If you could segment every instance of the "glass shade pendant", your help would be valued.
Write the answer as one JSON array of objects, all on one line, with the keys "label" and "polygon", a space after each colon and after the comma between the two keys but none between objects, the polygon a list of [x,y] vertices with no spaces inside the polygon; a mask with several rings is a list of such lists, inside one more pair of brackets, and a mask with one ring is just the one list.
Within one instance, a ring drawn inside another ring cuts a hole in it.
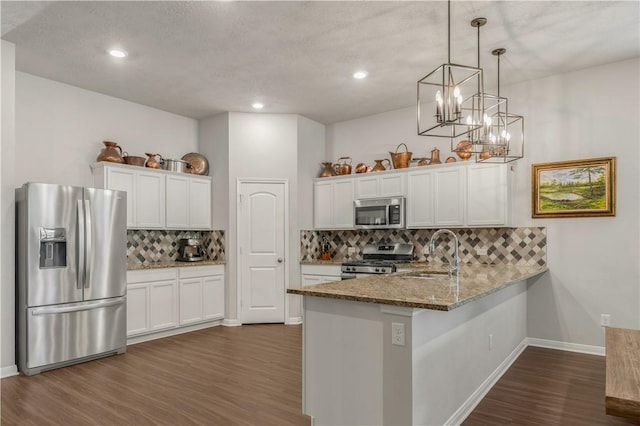
[{"label": "glass shade pendant", "polygon": [[[519,115],[510,113],[506,106],[507,102],[502,110],[499,105],[490,117],[491,121],[489,127],[489,138],[482,143],[483,151],[476,156],[476,162],[501,163],[505,163],[517,160],[524,157],[524,117]],[[500,48],[492,51],[492,55],[497,56],[498,66],[498,98],[500,98],[500,56],[506,53],[506,49]]]},{"label": "glass shade pendant", "polygon": [[477,108],[484,110],[483,98],[473,96],[483,89],[483,74],[480,68],[451,63],[450,34],[450,0],[448,0],[448,21],[447,25],[448,55],[447,63],[441,65],[417,82],[417,127],[418,135],[424,136],[443,137],[453,139],[481,129],[482,124],[472,125],[467,124],[464,118]]}]

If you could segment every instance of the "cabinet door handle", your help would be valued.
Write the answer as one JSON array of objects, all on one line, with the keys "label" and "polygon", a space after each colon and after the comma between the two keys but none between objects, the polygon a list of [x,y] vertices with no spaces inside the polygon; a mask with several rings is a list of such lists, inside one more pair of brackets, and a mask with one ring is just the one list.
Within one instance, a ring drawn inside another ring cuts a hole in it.
[{"label": "cabinet door handle", "polygon": [[278,258],[277,261],[279,263],[283,263],[283,259],[282,258]]}]

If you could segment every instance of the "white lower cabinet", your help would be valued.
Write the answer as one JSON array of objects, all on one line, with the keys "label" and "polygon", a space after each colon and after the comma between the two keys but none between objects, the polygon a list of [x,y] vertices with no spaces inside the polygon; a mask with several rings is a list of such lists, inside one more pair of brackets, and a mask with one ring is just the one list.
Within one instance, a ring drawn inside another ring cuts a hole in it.
[{"label": "white lower cabinet", "polygon": [[207,320],[220,319],[224,317],[224,267],[219,265],[214,266],[208,266],[180,268],[180,325],[186,325]]},{"label": "white lower cabinet", "polygon": [[148,286],[145,282],[142,284],[128,284],[127,289],[127,336],[130,336],[145,333],[149,331],[149,309]]},{"label": "white lower cabinet", "polygon": [[324,283],[326,282],[341,281],[341,265],[315,265],[301,264],[301,287]]},{"label": "white lower cabinet", "polygon": [[127,337],[133,337],[161,331],[174,330],[178,331],[180,327],[193,324],[222,319],[224,315],[224,265],[210,265],[176,268],[127,271]]},{"label": "white lower cabinet", "polygon": [[177,323],[177,271],[175,267],[166,269],[146,270],[127,271],[127,337],[149,333],[175,327]]}]

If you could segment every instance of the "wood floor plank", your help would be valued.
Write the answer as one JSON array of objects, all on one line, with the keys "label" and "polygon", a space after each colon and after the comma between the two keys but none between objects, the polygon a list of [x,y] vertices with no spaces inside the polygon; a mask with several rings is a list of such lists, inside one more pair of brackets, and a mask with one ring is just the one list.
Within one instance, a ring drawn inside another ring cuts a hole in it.
[{"label": "wood floor plank", "polygon": [[605,357],[534,347],[528,347],[512,365],[464,422],[464,426],[489,425],[616,425],[635,424],[633,419],[626,419],[610,416],[605,413]]},{"label": "wood floor plank", "polygon": [[47,372],[31,377],[20,376],[3,379],[1,385],[1,424],[6,425],[310,425],[310,419],[301,413],[302,388],[301,365],[302,339],[300,326],[266,325],[251,325],[240,327],[217,327],[130,346],[126,354],[102,359]]},{"label": "wood floor plank", "polygon": [[[249,325],[240,327],[217,327],[131,346],[125,354],[47,372],[31,377],[20,376],[3,379],[1,383],[1,424],[6,425],[301,425],[310,425],[310,419],[301,413],[302,387],[301,361],[302,339],[300,326],[266,325]],[[632,425],[634,420],[605,415],[605,357],[528,347],[465,421],[466,426],[485,425]]]}]

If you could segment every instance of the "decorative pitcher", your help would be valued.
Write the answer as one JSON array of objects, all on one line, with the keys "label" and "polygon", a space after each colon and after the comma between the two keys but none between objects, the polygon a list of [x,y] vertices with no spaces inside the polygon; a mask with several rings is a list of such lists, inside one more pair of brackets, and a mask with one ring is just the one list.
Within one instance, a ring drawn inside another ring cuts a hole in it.
[{"label": "decorative pitcher", "polygon": [[[161,155],[160,154],[148,153],[144,153],[150,158],[148,158],[145,166],[149,168],[158,169],[160,169],[163,160]],[[155,158],[158,157],[161,159],[159,161]]]},{"label": "decorative pitcher", "polygon": [[335,172],[334,170],[333,163],[331,162],[324,162],[320,164],[322,164],[323,168],[322,172],[320,173],[319,177],[328,177],[335,176]]},{"label": "decorative pitcher", "polygon": [[118,163],[124,163],[124,160],[122,156],[122,149],[117,143],[109,141],[103,141],[104,147],[99,155],[96,160],[98,162],[102,161]]},{"label": "decorative pitcher", "polygon": [[440,153],[439,149],[435,148],[431,151],[431,160],[428,165],[441,164],[441,161],[439,157],[439,153]]},{"label": "decorative pitcher", "polygon": [[391,162],[387,159],[383,159],[381,160],[374,160],[376,164],[373,166],[372,171],[382,171],[387,170],[387,167],[386,167],[382,164],[385,160],[390,168],[391,164]]}]

